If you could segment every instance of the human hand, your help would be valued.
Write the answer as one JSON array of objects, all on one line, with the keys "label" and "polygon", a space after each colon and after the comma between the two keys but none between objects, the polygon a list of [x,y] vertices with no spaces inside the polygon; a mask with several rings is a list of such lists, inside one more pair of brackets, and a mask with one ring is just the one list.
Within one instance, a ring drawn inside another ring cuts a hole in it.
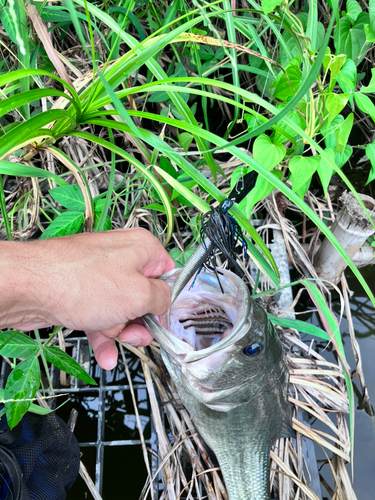
[{"label": "human hand", "polygon": [[23,269],[23,292],[19,289],[17,303],[7,320],[7,324],[0,320],[0,327],[8,326],[24,330],[60,325],[72,329],[85,331],[99,365],[105,369],[112,369],[117,363],[118,353],[114,338],[117,338],[132,345],[143,346],[150,344],[152,338],[139,318],[148,313],[156,315],[164,313],[168,309],[170,300],[170,289],[166,283],[154,278],[174,268],[174,263],[159,241],[146,230],[138,228],[95,233],[89,233],[24,243],[14,242],[1,242],[13,246],[12,256],[8,256],[14,267],[14,258],[19,262],[21,244],[22,263],[28,267]]}]

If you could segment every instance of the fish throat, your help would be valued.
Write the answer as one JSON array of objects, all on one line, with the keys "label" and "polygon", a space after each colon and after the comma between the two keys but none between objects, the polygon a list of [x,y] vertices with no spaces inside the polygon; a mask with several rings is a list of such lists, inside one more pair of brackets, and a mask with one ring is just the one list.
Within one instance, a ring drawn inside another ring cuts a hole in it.
[{"label": "fish throat", "polygon": [[191,335],[186,336],[195,340],[189,344],[196,350],[200,350],[211,346],[219,342],[233,329],[233,323],[224,310],[205,303],[198,311],[185,313],[181,316],[178,312],[172,313],[186,331],[191,331]]}]

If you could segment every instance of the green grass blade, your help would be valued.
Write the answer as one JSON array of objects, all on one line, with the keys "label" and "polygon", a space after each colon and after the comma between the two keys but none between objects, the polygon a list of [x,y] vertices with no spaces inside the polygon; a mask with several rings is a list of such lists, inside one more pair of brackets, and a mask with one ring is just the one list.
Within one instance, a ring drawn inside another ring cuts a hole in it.
[{"label": "green grass blade", "polygon": [[22,69],[0,75],[0,87],[5,85],[9,83],[17,81],[25,77],[26,75],[31,76],[46,76],[53,79],[57,81],[70,92],[71,95],[79,106],[80,101],[79,97],[76,91],[73,86],[63,80],[55,75],[47,71],[38,69],[30,69],[26,70]]},{"label": "green grass blade", "polygon": [[[229,11],[231,10],[230,0],[224,0],[223,5],[227,11],[224,15],[228,37],[229,41],[235,44],[237,43],[236,32],[234,24],[234,19],[233,12]],[[234,86],[239,87],[241,86],[240,81],[238,68],[237,51],[234,49],[229,49],[229,51],[232,67],[232,78]],[[227,137],[231,130],[236,123],[238,119],[239,113],[238,107],[234,107],[234,115],[232,121],[227,130],[226,135]],[[235,101],[238,102],[239,100],[239,95],[236,93],[234,96]]]},{"label": "green grass blade", "polygon": [[268,316],[273,324],[280,326],[284,328],[291,328],[296,330],[300,332],[315,336],[324,340],[329,341],[330,339],[329,335],[325,331],[318,327],[312,324],[302,321],[298,320],[279,317],[268,314]]},{"label": "green grass blade", "polygon": [[[127,45],[133,49],[141,50],[141,54],[145,57],[145,50],[141,47],[146,41],[139,43],[127,33],[122,30],[112,18],[90,3],[85,0],[73,0],[79,5],[88,9],[90,13],[97,17],[111,29],[114,33],[118,34]],[[196,120],[189,107],[179,95],[171,94],[170,98],[183,118],[190,123],[198,125]],[[156,79],[165,79],[167,76],[161,67],[153,58],[151,49],[141,64],[145,63],[152,72]],[[202,153],[210,169],[214,176],[216,175],[216,165],[213,159],[212,154],[207,151],[207,144],[200,137],[196,137],[197,146]],[[202,20],[200,16],[198,18],[188,22],[177,28],[173,32],[166,35],[163,43],[167,43],[180,33],[184,32]],[[151,48],[156,55],[160,50],[159,40],[155,47]],[[136,68],[134,68],[130,71],[134,72]]]},{"label": "green grass blade", "polygon": [[[99,221],[97,230],[98,232],[102,231],[105,223],[108,211],[110,207],[112,194],[114,186],[116,166],[115,159],[115,153],[111,150],[111,168],[109,177],[107,194],[106,195],[104,205]],[[113,133],[111,129],[108,129],[109,139],[112,144],[114,144]]]},{"label": "green grass blade", "polygon": [[[127,160],[130,163],[139,171],[143,174],[146,179],[150,182],[157,192],[160,197],[165,208],[165,212],[167,217],[167,232],[165,245],[168,243],[173,232],[174,222],[171,202],[165,190],[157,178],[150,169],[145,168],[143,164],[117,146],[108,141],[85,132],[75,131],[68,134],[70,135],[83,138],[89,141],[97,144]],[[119,125],[125,125],[116,122],[116,126],[111,128],[119,128]]]},{"label": "green grass blade", "polygon": [[80,111],[79,103],[69,96],[62,92],[57,90],[51,89],[36,89],[34,90],[26,91],[19,94],[15,94],[7,99],[0,101],[0,117],[3,116],[13,110],[37,100],[41,99],[45,97],[62,97],[67,99],[73,104],[76,109],[78,115]]},{"label": "green grass blade", "polygon": [[10,241],[13,239],[10,226],[6,207],[6,203],[2,175],[0,175],[0,208],[3,218],[4,225],[6,232],[7,240]]},{"label": "green grass blade", "polygon": [[48,129],[41,130],[41,128],[51,123],[60,119],[67,119],[71,120],[71,116],[69,112],[65,110],[50,110],[45,112],[41,113],[18,125],[5,134],[0,139],[0,160],[4,159],[7,155],[16,150],[21,148],[40,137],[51,137],[51,133]]},{"label": "green grass blade", "polygon": [[5,175],[24,177],[46,178],[52,180],[60,186],[67,185],[69,184],[64,180],[55,174],[41,168],[34,167],[29,165],[25,165],[20,163],[16,163],[3,160],[0,163],[0,174]]}]

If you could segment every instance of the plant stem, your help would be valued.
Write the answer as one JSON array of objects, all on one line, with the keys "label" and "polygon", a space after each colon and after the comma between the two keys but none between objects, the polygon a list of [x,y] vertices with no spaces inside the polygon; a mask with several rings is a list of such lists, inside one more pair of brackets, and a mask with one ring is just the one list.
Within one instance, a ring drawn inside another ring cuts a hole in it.
[{"label": "plant stem", "polygon": [[0,175],[0,208],[3,216],[3,220],[6,232],[7,240],[12,241],[13,239],[9,223],[8,216],[6,208],[6,204],[5,197],[2,175]]}]

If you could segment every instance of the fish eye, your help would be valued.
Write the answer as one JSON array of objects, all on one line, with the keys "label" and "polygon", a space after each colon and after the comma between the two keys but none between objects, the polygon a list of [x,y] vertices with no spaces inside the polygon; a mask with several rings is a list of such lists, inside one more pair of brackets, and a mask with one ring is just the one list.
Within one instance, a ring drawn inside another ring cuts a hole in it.
[{"label": "fish eye", "polygon": [[243,351],[246,356],[255,356],[259,355],[262,350],[262,348],[258,343],[254,343],[244,348]]}]

